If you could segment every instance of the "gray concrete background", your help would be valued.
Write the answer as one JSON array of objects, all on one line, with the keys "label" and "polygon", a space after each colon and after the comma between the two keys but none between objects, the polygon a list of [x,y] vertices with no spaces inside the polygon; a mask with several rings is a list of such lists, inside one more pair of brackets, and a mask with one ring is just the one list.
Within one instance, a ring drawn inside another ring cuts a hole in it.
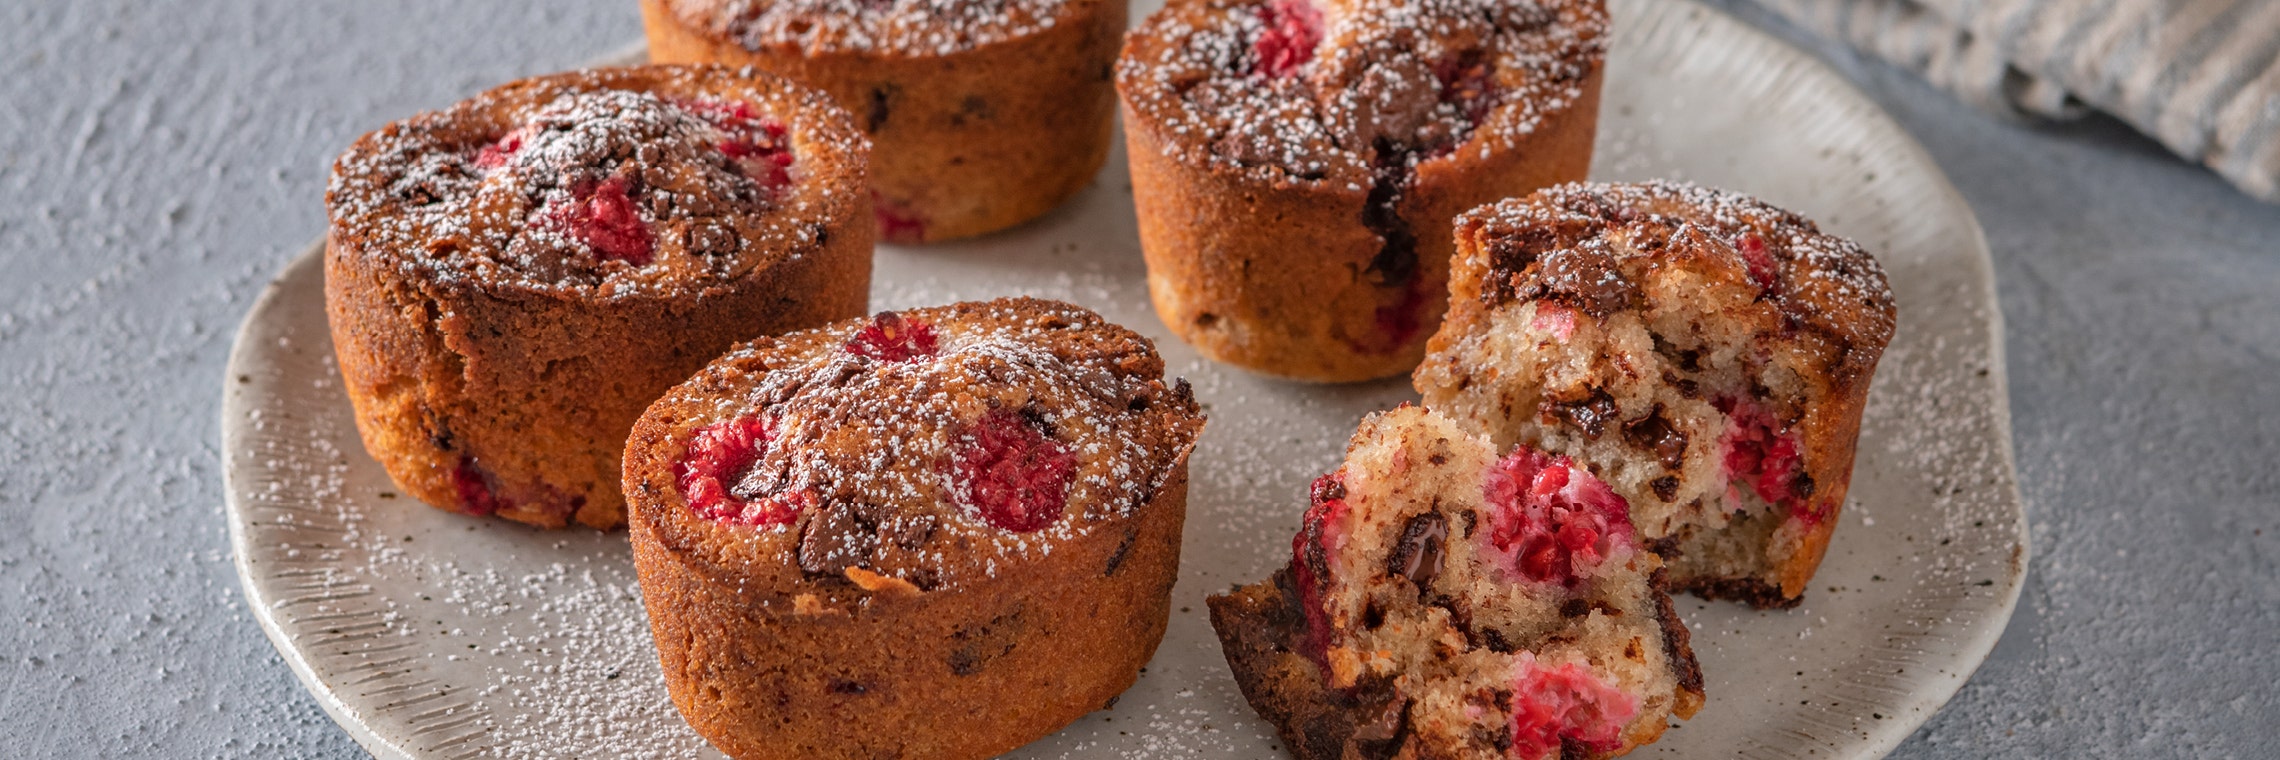
[{"label": "gray concrete background", "polygon": [[[0,4],[0,344],[0,546],[0,757],[356,757],[360,752],[301,689],[243,608],[221,516],[217,413],[224,361],[236,325],[271,274],[324,229],[321,195],[329,160],[356,135],[396,117],[447,104],[501,80],[570,67],[639,37],[633,2],[218,0],[203,3],[9,0]],[[1817,48],[1921,139],[1976,208],[1992,243],[2004,311],[2017,453],[2036,548],[2023,601],[1993,659],[1897,756],[2274,756],[2280,734],[2280,400],[2280,208],[2257,204],[2110,120],[2040,128],[1988,120],[1882,65]]]}]

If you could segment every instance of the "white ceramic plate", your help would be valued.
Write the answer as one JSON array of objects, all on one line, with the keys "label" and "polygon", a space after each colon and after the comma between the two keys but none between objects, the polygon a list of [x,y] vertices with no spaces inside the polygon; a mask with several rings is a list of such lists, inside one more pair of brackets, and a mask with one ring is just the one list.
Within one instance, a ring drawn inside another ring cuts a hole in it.
[{"label": "white ceramic plate", "polygon": [[[1676,177],[1743,190],[1804,213],[1875,251],[1893,279],[1901,325],[1875,380],[1844,523],[1803,606],[1778,612],[1681,599],[1707,681],[1708,706],[1642,756],[1847,758],[1881,755],[1947,701],[1996,643],[2018,596],[2027,543],[2010,453],[1999,322],[1986,247],[1972,213],[1921,149],[1870,102],[1805,55],[1691,2],[1618,0],[1595,175],[1609,179]],[[653,651],[623,533],[544,532],[432,510],[401,496],[360,444],[334,367],[322,306],[320,258],[313,251],[286,267],[248,316],[231,358],[223,415],[229,519],[238,566],[256,617],[299,677],[354,738],[380,757],[716,757],[671,708]],[[1117,154],[1096,184],[1050,217],[1006,235],[922,250],[881,247],[872,305],[889,309],[1019,293],[1070,299],[1156,338],[1172,371],[1193,381],[1212,418],[1195,458],[1182,572],[1169,633],[1147,673],[1117,704],[1017,753],[1024,757],[1279,757],[1279,741],[1242,701],[1206,621],[1204,594],[1265,575],[1285,558],[1309,479],[1335,465],[1359,416],[1415,397],[1403,381],[1326,388],[1263,379],[1205,361],[1165,332],[1148,307],[1123,156]]]}]

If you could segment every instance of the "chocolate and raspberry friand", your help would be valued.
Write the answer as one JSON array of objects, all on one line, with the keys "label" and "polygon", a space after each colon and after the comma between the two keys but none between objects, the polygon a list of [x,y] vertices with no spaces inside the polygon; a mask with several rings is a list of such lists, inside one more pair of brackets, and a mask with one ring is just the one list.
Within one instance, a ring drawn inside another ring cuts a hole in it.
[{"label": "chocolate and raspberry friand", "polygon": [[1848,489],[1858,433],[1872,375],[1895,327],[1895,305],[1884,272],[1872,256],[1850,241],[1823,233],[1809,220],[1742,195],[1684,184],[1650,183],[1630,185],[1573,184],[1478,209],[1459,219],[1451,311],[1413,381],[1428,405],[1505,446],[1523,444],[1591,463],[1595,474],[1628,500],[1646,546],[1665,558],[1673,588],[1770,607],[1796,605],[1825,553]]},{"label": "chocolate and raspberry friand", "polygon": [[866,144],[848,117],[824,96],[766,74],[710,66],[613,69],[552,75],[510,83],[444,110],[416,116],[362,137],[336,162],[327,196],[331,222],[325,253],[326,306],[340,369],[365,446],[405,492],[439,508],[550,527],[576,522],[604,530],[624,524],[620,458],[627,432],[650,402],[738,341],[861,315],[866,310],[873,234],[865,185]]},{"label": "chocolate and raspberry friand", "polygon": [[1662,587],[1659,559],[1637,545],[1625,500],[1573,460],[1522,447],[1500,456],[1489,441],[1424,408],[1406,406],[1366,418],[1352,438],[1344,466],[1317,480],[1288,564],[1270,579],[1208,598],[1212,620],[1242,692],[1301,760],[1376,758],[1597,758],[1617,755],[1658,739],[1673,718],[1691,717],[1703,702],[1702,679],[1685,630]]},{"label": "chocolate and raspberry friand", "polygon": [[829,93],[851,113],[876,145],[871,173],[879,232],[887,242],[920,243],[974,236],[1014,226],[1048,212],[1088,184],[1105,163],[1116,107],[1109,76],[1128,16],[1124,0],[641,0],[651,60],[658,62],[711,62],[757,66]]},{"label": "chocolate and raspberry friand", "polygon": [[1134,194],[1152,302],[1167,327],[1207,356],[1261,373],[1313,381],[1354,381],[1397,375],[1415,367],[1446,306],[1450,219],[1475,206],[1586,176],[1597,116],[1607,18],[1601,0],[1173,0],[1129,35],[1118,68]]},{"label": "chocolate and raspberry friand", "polygon": [[1013,750],[1107,704],[1132,684],[1165,633],[1186,505],[1188,456],[1205,421],[1186,381],[1166,382],[1153,343],[1082,308],[1052,301],[1009,299],[887,313],[742,345],[674,389],[645,413],[627,446],[625,479],[636,567],[671,697],[689,723],[718,748],[737,758],[983,758]]}]

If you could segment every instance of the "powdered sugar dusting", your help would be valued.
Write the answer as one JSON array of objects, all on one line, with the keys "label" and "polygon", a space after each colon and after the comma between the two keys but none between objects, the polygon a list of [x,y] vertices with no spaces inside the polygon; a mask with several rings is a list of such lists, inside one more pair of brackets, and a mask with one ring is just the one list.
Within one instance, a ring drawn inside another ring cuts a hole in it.
[{"label": "powdered sugar dusting", "polygon": [[[1412,165],[1460,151],[1506,149],[1582,96],[1581,84],[1604,57],[1605,10],[1596,2],[1541,0],[1345,0],[1307,5],[1322,17],[1322,38],[1315,52],[1291,71],[1280,40],[1288,12],[1238,0],[1177,2],[1136,29],[1118,68],[1119,88],[1136,114],[1163,138],[1168,150],[1184,161],[1247,172],[1266,180],[1366,186],[1370,167],[1406,162]],[[1276,37],[1270,49],[1262,48],[1262,35]]]},{"label": "powdered sugar dusting", "polygon": [[578,72],[508,85],[442,112],[421,115],[368,135],[340,158],[327,195],[337,239],[354,243],[363,255],[395,258],[400,268],[437,280],[471,280],[495,287],[617,295],[672,292],[689,284],[731,280],[773,259],[815,245],[820,234],[810,221],[834,197],[858,190],[836,187],[836,163],[861,140],[813,117],[811,97],[752,91],[774,83],[719,71],[681,75],[663,68],[633,72]]},{"label": "powdered sugar dusting", "polygon": [[[832,558],[835,565],[857,564],[932,591],[993,574],[999,566],[1036,561],[1062,543],[1120,523],[1152,497],[1201,427],[1184,384],[1166,385],[1143,346],[1084,310],[1053,302],[1013,300],[920,309],[757,342],[730,353],[668,396],[659,408],[683,408],[669,450],[697,428],[720,420],[759,416],[772,432],[771,441],[730,491],[747,500],[789,493],[810,493],[819,505],[805,523],[767,528],[720,528],[707,544],[759,567],[812,565],[818,542],[838,550],[861,546],[858,556]],[[979,505],[969,466],[978,459],[974,448],[1010,436],[1050,450],[1053,458],[1025,466],[1063,468],[1050,475],[1066,507],[1012,521]],[[893,321],[901,331],[923,324],[936,343],[929,355],[883,358],[847,348],[881,321]],[[819,530],[858,535],[816,536]]]},{"label": "powdered sugar dusting", "polygon": [[[1608,257],[1627,249],[1654,256],[1683,240],[1702,234],[1716,243],[1712,247],[1686,247],[1687,252],[1725,255],[1797,323],[1811,324],[1860,345],[1885,345],[1895,331],[1894,297],[1884,270],[1874,257],[1852,241],[1822,232],[1811,220],[1742,194],[1688,183],[1656,180],[1638,183],[1572,183],[1549,188],[1529,198],[1509,200],[1476,209],[1460,218],[1460,229],[1479,228],[1487,240],[1530,240],[1529,246],[1584,248]],[[1601,279],[1617,276],[1612,266],[1487,273],[1490,278],[1524,277],[1553,291],[1587,294],[1608,285]],[[1668,232],[1624,246],[1607,246],[1602,236],[1637,221],[1653,221]],[[1484,290],[1484,297],[1512,295],[1508,287]]]},{"label": "powdered sugar dusting", "polygon": [[912,55],[947,55],[1047,31],[1062,21],[1063,8],[1080,4],[1067,0],[684,0],[667,4],[683,18],[752,49],[783,48],[807,51],[844,52],[892,51]]}]

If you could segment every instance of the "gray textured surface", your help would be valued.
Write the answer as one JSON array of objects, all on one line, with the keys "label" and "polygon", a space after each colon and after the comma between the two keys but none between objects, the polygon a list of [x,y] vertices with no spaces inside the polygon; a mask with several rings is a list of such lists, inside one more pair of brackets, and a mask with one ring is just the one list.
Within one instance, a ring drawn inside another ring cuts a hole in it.
[{"label": "gray textured surface", "polygon": [[[359,751],[304,694],[244,611],[226,550],[215,439],[222,366],[235,326],[264,281],[324,226],[319,200],[328,159],[359,132],[422,108],[441,106],[494,82],[576,64],[639,36],[631,0],[454,3],[233,0],[173,5],[112,2],[0,3],[0,239],[0,504],[15,524],[0,540],[0,735],[12,757],[355,757]],[[2280,668],[2280,372],[2280,208],[2259,205],[2109,121],[2043,130],[1989,121],[1888,69],[1830,55],[1925,143],[1976,207],[1994,248],[2006,320],[2017,449],[2036,551],[2024,602],[1993,660],[1898,756],[2080,755],[2255,756],[2271,753]]]}]

